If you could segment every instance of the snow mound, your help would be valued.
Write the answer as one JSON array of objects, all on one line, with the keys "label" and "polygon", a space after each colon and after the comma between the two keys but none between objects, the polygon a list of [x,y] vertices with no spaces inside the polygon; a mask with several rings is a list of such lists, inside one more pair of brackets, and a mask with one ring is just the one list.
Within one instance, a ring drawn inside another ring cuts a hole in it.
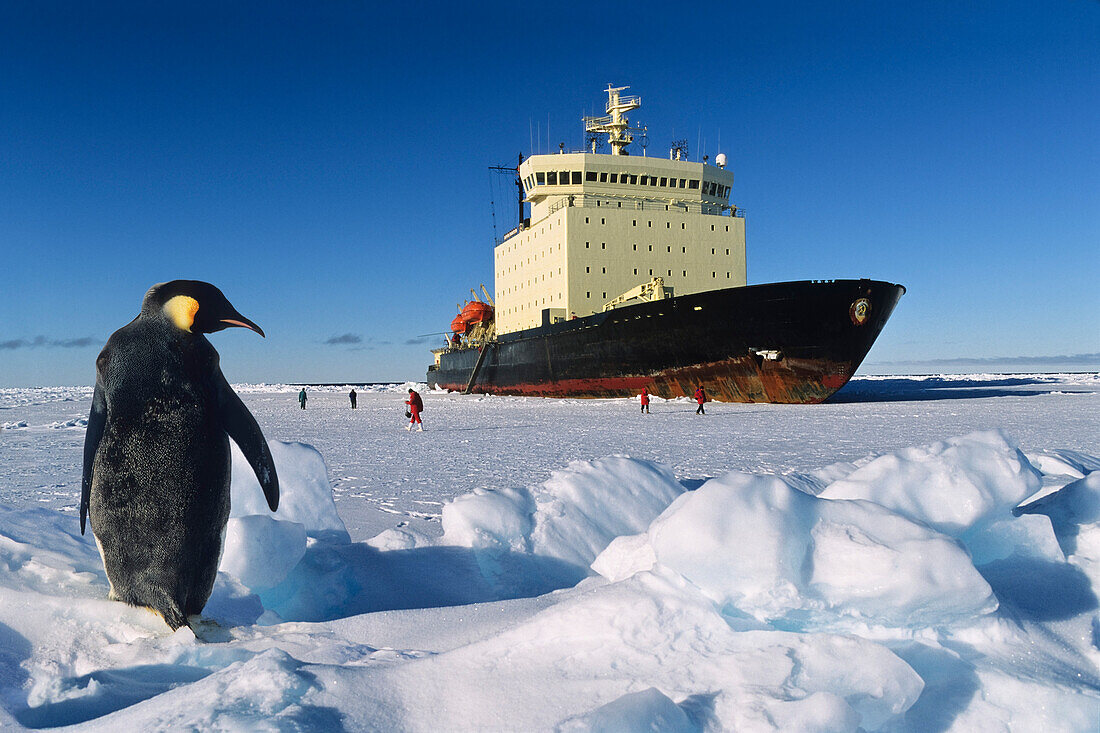
[{"label": "snow mound", "polygon": [[280,497],[278,510],[274,514],[269,510],[262,490],[251,467],[235,444],[231,440],[232,452],[232,518],[254,515],[268,516],[280,521],[296,522],[304,527],[307,535],[312,537],[331,532],[347,541],[347,530],[337,511],[324,458],[312,445],[296,442],[268,441],[280,483]]},{"label": "snow mound", "polygon": [[226,530],[224,547],[219,569],[234,576],[246,587],[253,590],[269,589],[281,584],[306,553],[307,537],[322,537],[331,542],[349,542],[349,535],[337,512],[323,456],[308,444],[268,441],[280,483],[280,500],[278,509],[274,514],[269,510],[262,490],[250,466],[236,445],[232,443],[231,517]]},{"label": "snow mound", "polygon": [[820,496],[831,499],[863,499],[872,501],[912,520],[926,524],[950,536],[965,539],[968,533],[977,532],[999,519],[1009,518],[1014,507],[1040,489],[1041,475],[1014,444],[1000,430],[974,433],[923,446],[909,448],[881,456],[826,487]]},{"label": "snow mound", "polygon": [[965,550],[949,537],[870,502],[826,500],[804,493],[777,477],[730,473],[678,498],[648,529],[643,538],[620,539],[593,563],[593,568],[614,582],[656,563],[689,579],[732,618],[748,616],[760,621],[793,628],[828,622],[838,616],[849,616],[888,626],[936,625],[991,612],[997,605],[990,588],[972,564]]},{"label": "snow mound", "polygon": [[625,695],[588,714],[568,719],[558,726],[559,733],[617,733],[621,731],[637,731],[648,730],[666,733],[695,733],[699,730],[682,708],[658,690],[652,687],[642,691]]},{"label": "snow mound", "polygon": [[458,498],[445,505],[442,512],[443,544],[477,548],[489,548],[548,556],[585,567],[616,537],[641,532],[684,488],[668,468],[653,462],[617,456],[590,461],[573,461],[567,468],[553,472],[550,479],[534,487],[478,491]]},{"label": "snow mound", "polygon": [[1079,451],[1067,450],[1063,449],[1026,453],[1027,457],[1031,464],[1047,475],[1062,475],[1077,479],[1083,478],[1087,474],[1100,469],[1100,459],[1088,455]]},{"label": "snow mound", "polygon": [[10,430],[15,429],[20,429],[28,427],[28,423],[24,420],[20,420],[18,421],[9,421],[5,422],[0,425],[0,429]]},{"label": "snow mound", "polygon": [[[567,730],[646,730],[650,722],[663,719],[682,727],[696,712],[716,730],[856,730],[859,725],[871,731],[912,706],[924,683],[911,668],[883,645],[853,637],[830,634],[805,635],[773,630],[735,631],[699,591],[674,574],[661,570],[639,574],[623,582],[569,591],[559,602],[520,625],[493,638],[422,663],[431,678],[445,677],[450,667],[469,668],[475,659],[490,659],[508,672],[496,679],[494,693],[513,714],[504,720],[529,720],[528,729],[550,729],[556,721],[531,719],[520,690],[538,680],[559,679],[564,683],[543,688],[542,704],[551,710],[570,711]],[[461,704],[462,688],[448,691],[455,699],[441,700],[441,707]],[[639,688],[655,687],[661,694],[626,697]],[[491,720],[473,718],[471,729],[493,728]],[[479,671],[464,683],[473,686],[481,682]],[[576,709],[585,700],[598,700],[598,706]]]},{"label": "snow mound", "polygon": [[280,521],[260,515],[230,518],[227,529],[224,548],[219,570],[233,575],[245,586],[252,589],[270,588],[280,584],[305,554],[307,538],[304,525],[290,521]]},{"label": "snow mound", "polygon": [[75,418],[64,421],[56,421],[47,426],[52,429],[62,429],[83,428],[87,427],[87,418]]},{"label": "snow mound", "polygon": [[1082,569],[1089,578],[1094,589],[1100,588],[1100,471],[1093,471],[1083,478],[1067,485],[1055,493],[1043,497],[1019,509],[1021,519],[1042,517],[1049,519],[1058,543],[1068,560]]}]

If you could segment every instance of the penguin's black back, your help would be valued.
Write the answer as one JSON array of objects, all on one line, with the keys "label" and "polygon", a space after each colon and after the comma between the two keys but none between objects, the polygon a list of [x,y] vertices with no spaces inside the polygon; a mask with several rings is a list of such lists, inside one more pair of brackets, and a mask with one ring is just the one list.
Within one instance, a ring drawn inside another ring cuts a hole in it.
[{"label": "penguin's black back", "polygon": [[216,576],[224,529],[229,516],[230,454],[228,439],[218,408],[218,384],[223,382],[217,353],[203,335],[187,333],[164,322],[138,318],[112,335],[97,361],[108,417],[95,455],[89,510],[93,531],[98,539],[115,596],[124,602],[151,607],[161,613],[173,629],[185,624],[187,615],[199,613],[209,596]]}]

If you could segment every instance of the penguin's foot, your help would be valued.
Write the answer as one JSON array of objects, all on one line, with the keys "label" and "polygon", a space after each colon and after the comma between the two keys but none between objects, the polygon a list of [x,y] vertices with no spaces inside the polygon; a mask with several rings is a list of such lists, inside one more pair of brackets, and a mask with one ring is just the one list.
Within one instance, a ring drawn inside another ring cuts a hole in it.
[{"label": "penguin's foot", "polygon": [[224,643],[232,640],[232,636],[229,629],[220,625],[216,620],[203,617],[197,613],[188,617],[188,624],[197,639],[203,642],[210,643]]}]

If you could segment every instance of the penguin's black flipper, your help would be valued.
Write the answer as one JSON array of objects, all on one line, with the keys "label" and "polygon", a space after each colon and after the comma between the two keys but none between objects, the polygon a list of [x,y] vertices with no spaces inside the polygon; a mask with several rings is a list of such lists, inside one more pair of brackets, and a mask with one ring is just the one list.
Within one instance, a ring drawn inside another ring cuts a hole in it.
[{"label": "penguin's black flipper", "polygon": [[106,403],[102,386],[97,378],[85,436],[82,487],[79,515],[81,534],[84,534],[89,507],[92,482],[93,467],[95,455],[102,437],[106,421]]},{"label": "penguin's black flipper", "polygon": [[237,445],[251,466],[263,490],[269,507],[273,512],[277,509],[279,501],[279,483],[274,463],[267,443],[254,417],[219,371],[216,384],[218,404],[225,430]]}]

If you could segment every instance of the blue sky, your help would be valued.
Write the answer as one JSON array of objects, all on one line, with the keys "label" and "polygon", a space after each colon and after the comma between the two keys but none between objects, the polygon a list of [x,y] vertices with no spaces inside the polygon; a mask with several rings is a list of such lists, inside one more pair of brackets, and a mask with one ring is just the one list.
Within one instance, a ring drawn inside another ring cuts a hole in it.
[{"label": "blue sky", "polygon": [[582,145],[581,115],[601,109],[607,84],[628,85],[644,102],[631,120],[649,126],[650,152],[660,155],[673,138],[687,138],[692,154],[725,152],[737,177],[731,199],[747,211],[749,282],[867,276],[902,283],[909,289],[861,372],[1100,369],[1100,3],[1090,0],[997,2],[727,2],[686,6],[632,3],[615,12],[593,4],[486,4],[262,3],[0,3],[0,169],[0,386],[92,383],[96,353],[111,332],[133,318],[149,285],[174,278],[208,279],[269,334],[266,340],[240,329],[212,335],[230,381],[360,381],[422,379],[434,342],[416,336],[445,329],[470,287],[493,280],[489,167],[531,152],[536,129],[543,148]]}]

